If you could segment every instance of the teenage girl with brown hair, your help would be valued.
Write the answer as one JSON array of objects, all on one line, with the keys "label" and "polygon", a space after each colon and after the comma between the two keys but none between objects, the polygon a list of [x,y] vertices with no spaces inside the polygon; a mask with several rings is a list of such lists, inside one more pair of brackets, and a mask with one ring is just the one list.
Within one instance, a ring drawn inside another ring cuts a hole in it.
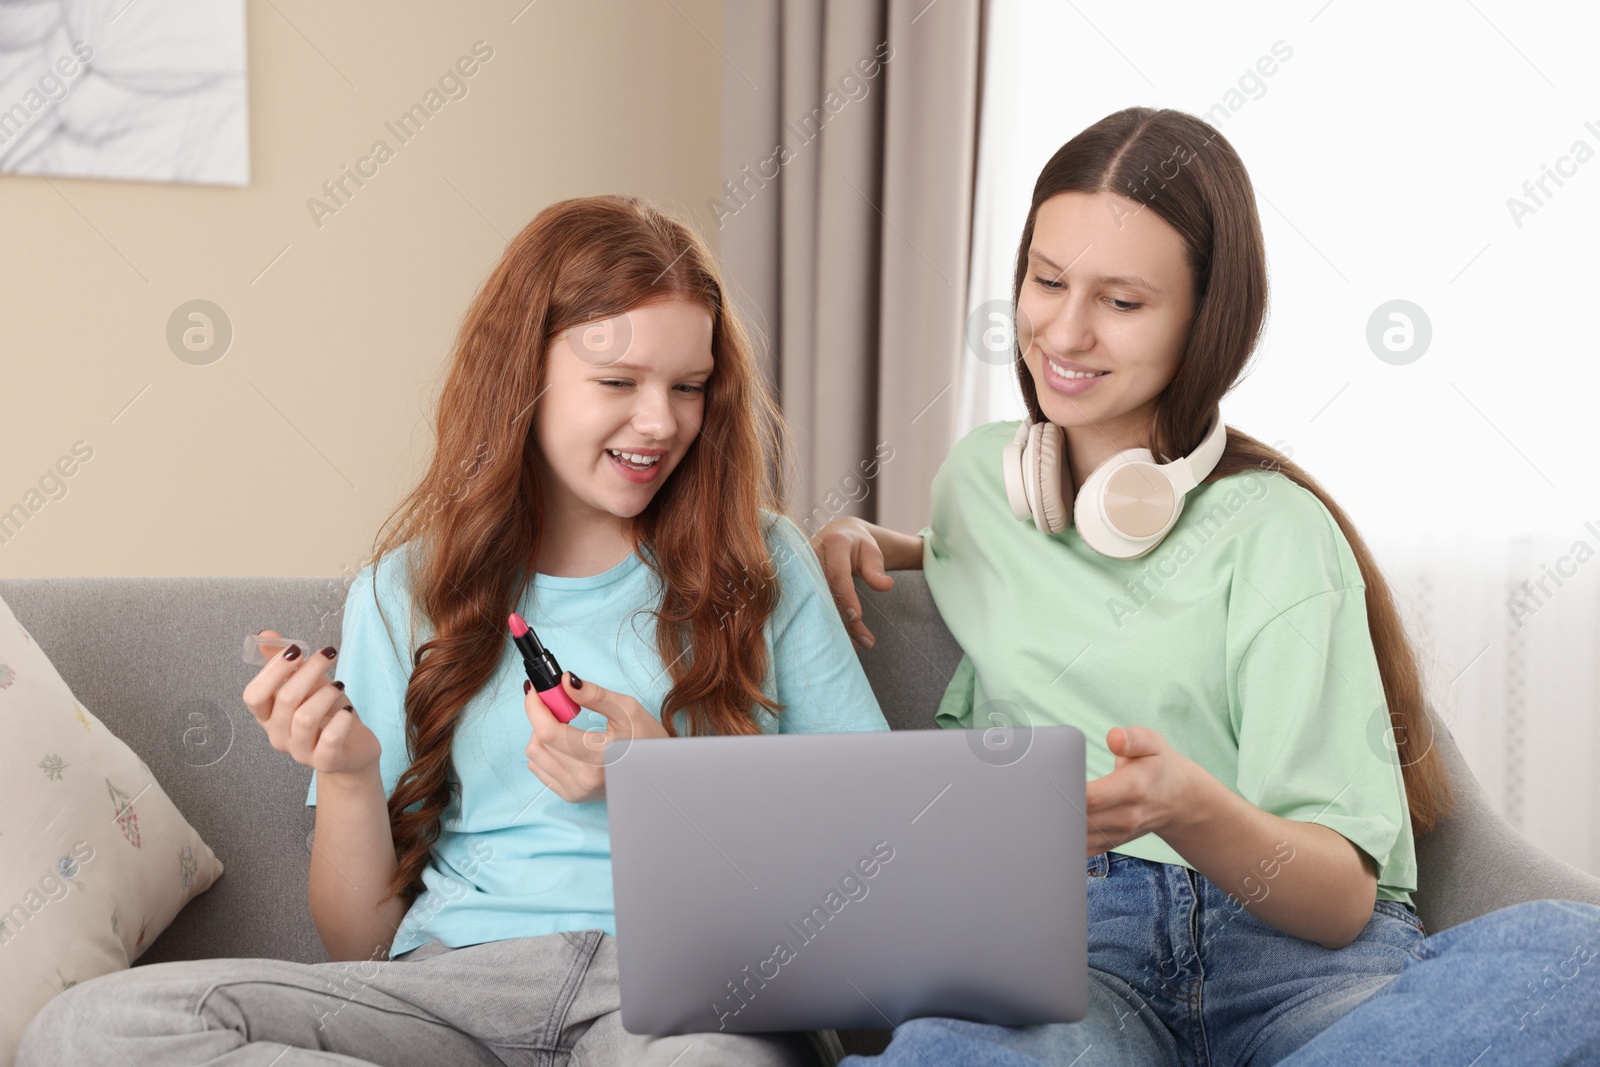
[{"label": "teenage girl with brown hair", "polygon": [[848,626],[871,647],[851,575],[880,590],[893,585],[885,570],[919,568],[964,655],[936,714],[940,726],[984,729],[1073,724],[1088,737],[1089,1017],[1078,1023],[1009,1028],[943,1018],[910,1021],[874,1064],[1565,1063],[1600,1054],[1600,906],[1551,900],[1515,905],[1428,937],[1410,901],[1418,888],[1412,828],[1431,828],[1449,808],[1449,788],[1432,736],[1418,667],[1387,584],[1350,520],[1312,478],[1280,452],[1220,422],[1219,400],[1236,384],[1259,337],[1267,301],[1266,255],[1250,180],[1233,147],[1209,124],[1178,111],[1135,108],[1109,115],[1063,145],[1038,176],[1016,258],[1014,366],[1029,418],[980,426],[957,442],[932,483],[932,523],[913,536],[853,519],[836,519],[812,538]]}]

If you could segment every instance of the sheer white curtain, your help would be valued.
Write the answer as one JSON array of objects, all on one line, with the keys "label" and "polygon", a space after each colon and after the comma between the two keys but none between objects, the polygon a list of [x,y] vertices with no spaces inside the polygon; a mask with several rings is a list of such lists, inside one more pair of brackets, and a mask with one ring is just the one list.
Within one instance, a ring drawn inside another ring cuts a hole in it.
[{"label": "sheer white curtain", "polygon": [[[1177,107],[1219,127],[1244,160],[1255,186],[1270,261],[1269,327],[1248,376],[1223,403],[1227,422],[1290,451],[1348,511],[1388,573],[1426,663],[1433,699],[1491,798],[1532,841],[1575,866],[1600,874],[1600,487],[1592,452],[1600,365],[1593,318],[1600,197],[1600,76],[1589,49],[1600,33],[1597,9],[1561,5],[1540,18],[1512,3],[1379,5],[1351,0],[1211,5],[1159,2],[1130,10],[1108,0],[993,0],[988,14],[969,307],[1008,297],[1016,247],[1034,179],[1054,149],[1092,122],[1125,106]],[[967,354],[960,372],[957,431],[1024,413],[1011,371]]]}]

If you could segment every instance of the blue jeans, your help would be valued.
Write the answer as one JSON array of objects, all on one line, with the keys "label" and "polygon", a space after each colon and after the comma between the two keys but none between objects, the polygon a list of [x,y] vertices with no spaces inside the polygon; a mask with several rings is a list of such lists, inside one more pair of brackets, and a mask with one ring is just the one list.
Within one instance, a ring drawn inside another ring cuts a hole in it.
[{"label": "blue jeans", "polygon": [[899,1026],[880,1057],[846,1056],[839,1067],[906,1065],[912,1067],[1133,1064],[1250,1065],[1452,1064],[1456,1067],[1600,1062],[1600,906],[1562,901],[1535,901],[1504,908],[1429,937],[1408,906],[1382,900],[1357,940],[1335,951],[1280,931],[1255,917],[1202,875],[1181,866],[1156,863],[1112,853],[1088,861],[1089,1013],[1080,1023],[1006,1027],[942,1018],[913,1019]]}]

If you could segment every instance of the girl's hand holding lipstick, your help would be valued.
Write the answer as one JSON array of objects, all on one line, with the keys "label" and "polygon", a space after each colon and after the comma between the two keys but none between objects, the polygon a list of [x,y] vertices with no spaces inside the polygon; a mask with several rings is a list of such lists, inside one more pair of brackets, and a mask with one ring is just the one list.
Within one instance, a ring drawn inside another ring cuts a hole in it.
[{"label": "girl's hand holding lipstick", "polygon": [[606,748],[616,738],[668,737],[663,725],[633,697],[609,691],[589,681],[576,680],[569,672],[562,672],[561,689],[576,705],[597,711],[608,720],[605,730],[588,731],[561,723],[529,682],[525,684],[525,709],[534,731],[526,749],[529,770],[562,799],[576,803],[605,799],[604,761]]}]

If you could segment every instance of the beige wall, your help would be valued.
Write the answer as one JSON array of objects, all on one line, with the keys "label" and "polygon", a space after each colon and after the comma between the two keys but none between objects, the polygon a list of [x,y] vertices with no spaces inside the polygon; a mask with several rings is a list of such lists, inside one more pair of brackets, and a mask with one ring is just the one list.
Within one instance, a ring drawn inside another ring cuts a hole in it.
[{"label": "beige wall", "polygon": [[[251,185],[241,188],[2,176],[0,188],[0,512],[33,504],[24,526],[0,534],[0,575],[336,575],[364,561],[378,525],[423,467],[431,449],[430,413],[451,339],[468,302],[511,235],[554,199],[603,192],[632,192],[691,217],[715,243],[705,204],[718,188],[721,0],[539,0],[518,16],[521,0],[325,4],[250,1],[248,15]],[[200,297],[220,305],[234,325],[230,351],[208,367],[181,362],[166,345],[167,319],[180,304]],[[413,140],[403,145],[385,129],[481,39],[494,54]],[[305,202],[383,138],[395,156],[318,228]],[[73,474],[44,492],[59,465]]]}]

